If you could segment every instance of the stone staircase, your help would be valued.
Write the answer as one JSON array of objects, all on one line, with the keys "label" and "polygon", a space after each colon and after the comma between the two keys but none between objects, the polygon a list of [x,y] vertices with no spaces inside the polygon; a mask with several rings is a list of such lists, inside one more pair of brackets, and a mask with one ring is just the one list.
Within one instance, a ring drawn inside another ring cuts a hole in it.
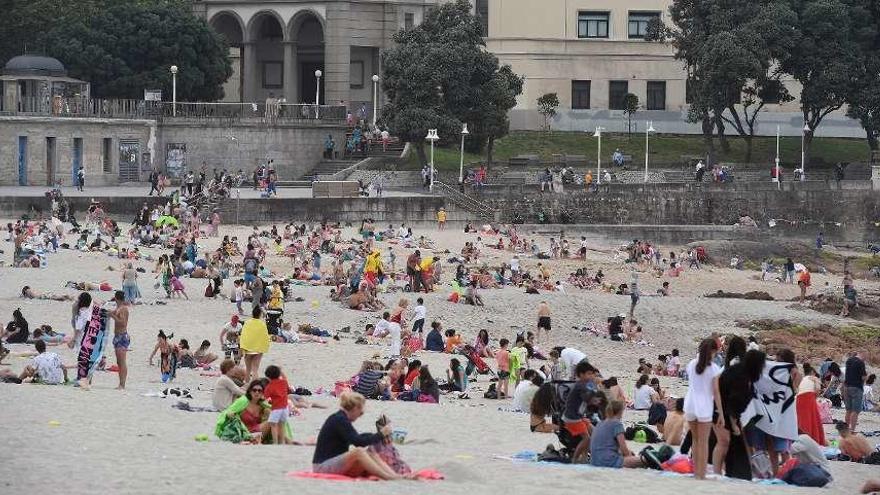
[{"label": "stone staircase", "polygon": [[332,175],[337,173],[351,166],[359,160],[352,158],[351,159],[323,160],[313,169],[301,177],[301,181],[313,181],[317,176]]},{"label": "stone staircase", "polygon": [[499,216],[499,211],[472,197],[462,192],[457,188],[440,181],[434,181],[434,192],[443,196],[449,202],[457,208],[465,211],[473,215],[480,220],[485,220],[491,222],[495,222]]}]

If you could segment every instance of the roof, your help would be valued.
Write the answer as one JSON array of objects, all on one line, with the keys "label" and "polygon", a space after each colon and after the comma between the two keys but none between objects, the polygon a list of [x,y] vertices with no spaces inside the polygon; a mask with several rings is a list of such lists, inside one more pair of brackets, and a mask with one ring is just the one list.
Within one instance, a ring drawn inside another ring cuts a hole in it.
[{"label": "roof", "polygon": [[32,76],[67,77],[67,71],[61,62],[55,58],[35,55],[20,55],[10,59],[0,73],[4,75]]}]

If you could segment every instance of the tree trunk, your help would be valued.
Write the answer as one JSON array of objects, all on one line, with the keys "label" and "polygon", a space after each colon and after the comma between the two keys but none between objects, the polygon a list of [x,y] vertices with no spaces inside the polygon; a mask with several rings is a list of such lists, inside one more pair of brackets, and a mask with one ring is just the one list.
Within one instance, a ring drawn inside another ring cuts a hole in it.
[{"label": "tree trunk", "polygon": [[869,128],[866,131],[866,135],[870,151],[877,151],[880,146],[878,146],[878,138],[875,133],[875,129]]},{"label": "tree trunk", "polygon": [[813,137],[813,131],[806,133],[804,137],[803,155],[803,163],[805,167],[809,165],[810,159],[810,150],[811,144]]},{"label": "tree trunk", "polygon": [[486,166],[487,170],[491,169],[493,162],[493,157],[495,136],[489,136],[487,144],[487,164]]},{"label": "tree trunk", "polygon": [[420,166],[424,166],[428,164],[428,159],[424,148],[424,144],[420,140],[412,143],[415,147],[416,152]]},{"label": "tree trunk", "polygon": [[707,156],[707,163],[705,165],[708,167],[713,165],[712,160],[714,160],[715,151],[714,146],[714,139],[713,135],[714,125],[708,114],[705,114],[701,121],[703,137]]},{"label": "tree trunk", "polygon": [[716,122],[717,132],[722,151],[726,154],[729,154],[730,150],[730,144],[725,133],[724,123],[719,114],[718,116],[715,117]]}]

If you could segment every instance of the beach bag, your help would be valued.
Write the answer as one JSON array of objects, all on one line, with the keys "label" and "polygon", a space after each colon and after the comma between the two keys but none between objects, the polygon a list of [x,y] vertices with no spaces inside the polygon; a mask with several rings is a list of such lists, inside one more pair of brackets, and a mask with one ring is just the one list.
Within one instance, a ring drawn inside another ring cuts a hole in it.
[{"label": "beach bag", "polygon": [[420,395],[418,390],[411,390],[402,392],[397,396],[397,400],[402,401],[416,401]]},{"label": "beach bag", "polygon": [[337,381],[335,384],[333,395],[339,397],[342,393],[347,391],[351,391],[351,383],[348,381]]},{"label": "beach bag", "polygon": [[389,442],[380,442],[371,445],[368,449],[370,452],[374,453],[386,463],[394,471],[400,475],[409,475],[412,471],[408,464],[403,460],[393,443]]},{"label": "beach bag", "polygon": [[772,467],[768,454],[764,451],[759,451],[750,456],[750,463],[754,477],[761,479],[769,479],[773,478]]},{"label": "beach bag", "polygon": [[252,437],[251,433],[247,429],[241,420],[236,417],[226,420],[220,430],[218,436],[221,440],[228,441],[235,443],[240,443],[246,441],[250,441]]},{"label": "beach bag", "polygon": [[825,398],[818,398],[817,403],[820,417],[822,424],[833,424],[833,419],[831,413],[831,408],[832,404],[830,400]]},{"label": "beach bag", "polygon": [[417,402],[422,403],[432,403],[436,404],[437,400],[432,395],[424,393],[420,393],[417,398]]},{"label": "beach bag", "polygon": [[638,436],[640,441],[643,434],[644,436],[643,443],[658,443],[660,440],[658,434],[652,429],[646,425],[642,424],[636,424],[625,429],[624,435],[627,440],[635,440]]},{"label": "beach bag", "polygon": [[689,457],[682,454],[664,462],[662,465],[663,470],[680,474],[693,474],[693,464]]},{"label": "beach bag", "polygon": [[823,487],[829,483],[832,479],[830,474],[817,464],[800,463],[787,472],[781,479],[787,483],[804,487]]},{"label": "beach bag", "polygon": [[495,383],[492,383],[484,394],[484,398],[489,399],[497,399],[498,395]]},{"label": "beach bag", "polygon": [[450,302],[457,303],[459,302],[460,296],[458,292],[455,292],[451,293],[447,300]]},{"label": "beach bag", "polygon": [[212,284],[210,283],[209,283],[206,288],[204,292],[205,297],[207,298],[211,298],[214,296]]}]

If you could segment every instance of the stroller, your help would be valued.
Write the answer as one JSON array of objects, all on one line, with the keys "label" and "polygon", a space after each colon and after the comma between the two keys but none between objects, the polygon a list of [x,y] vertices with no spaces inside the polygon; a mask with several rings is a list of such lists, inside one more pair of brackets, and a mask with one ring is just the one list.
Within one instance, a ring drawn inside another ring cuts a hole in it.
[{"label": "stroller", "polygon": [[[560,426],[556,433],[561,448],[556,449],[551,443],[539,457],[540,460],[552,462],[571,463],[576,448],[583,438],[581,435],[575,436],[565,427],[562,417],[568,396],[573,389],[576,382],[572,381],[555,381],[547,382],[541,387],[552,387],[554,392],[551,407],[551,416],[553,424]],[[608,401],[603,393],[597,393],[585,411],[586,415],[594,425],[600,421]]]},{"label": "stroller", "polygon": [[475,370],[479,374],[488,374],[496,378],[498,377],[495,373],[478,354],[476,350],[472,345],[467,344],[462,347],[461,353],[466,357],[468,362],[466,366],[465,373],[467,376],[471,376]]},{"label": "stroller", "polygon": [[283,312],[281,310],[273,309],[267,309],[266,313],[267,319],[267,325],[268,333],[273,336],[276,336],[280,334],[280,329],[283,322],[282,319]]}]

